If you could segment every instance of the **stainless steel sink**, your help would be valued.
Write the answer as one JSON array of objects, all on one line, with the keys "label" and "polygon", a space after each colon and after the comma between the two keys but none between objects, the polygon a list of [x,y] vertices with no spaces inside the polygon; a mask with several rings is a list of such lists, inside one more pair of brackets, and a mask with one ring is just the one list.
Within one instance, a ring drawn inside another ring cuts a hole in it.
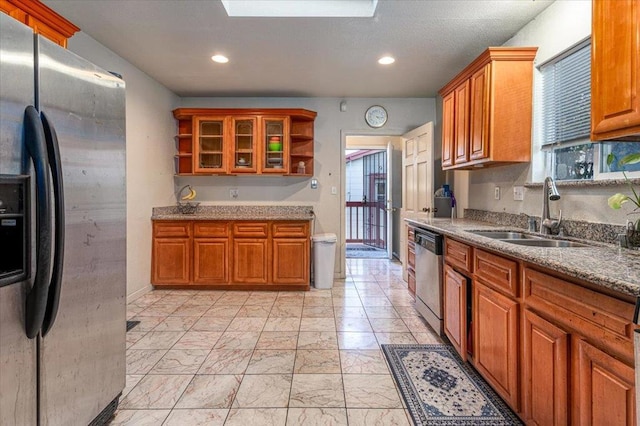
[{"label": "stainless steel sink", "polygon": [[482,236],[494,239],[507,240],[533,239],[540,239],[541,237],[539,236],[528,234],[522,232],[506,231],[494,231],[489,230],[485,231],[469,231],[476,235]]},{"label": "stainless steel sink", "polygon": [[536,239],[517,240],[505,240],[505,242],[518,245],[538,247],[591,247],[588,245],[571,241],[563,240]]}]

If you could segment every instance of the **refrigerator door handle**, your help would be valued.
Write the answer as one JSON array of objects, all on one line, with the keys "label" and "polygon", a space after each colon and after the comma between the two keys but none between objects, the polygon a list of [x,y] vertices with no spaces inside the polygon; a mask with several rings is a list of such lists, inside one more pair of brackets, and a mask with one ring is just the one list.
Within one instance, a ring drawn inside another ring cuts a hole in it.
[{"label": "refrigerator door handle", "polygon": [[36,199],[36,271],[33,285],[26,298],[25,315],[25,329],[27,337],[31,339],[36,337],[41,328],[45,313],[48,295],[49,277],[51,258],[51,207],[49,170],[44,132],[38,111],[32,106],[28,106],[25,110],[24,119],[24,137],[27,151],[33,163],[35,175]]},{"label": "refrigerator door handle", "polygon": [[41,333],[44,338],[55,322],[59,304],[62,282],[63,265],[64,261],[65,227],[65,217],[64,194],[63,179],[59,147],[57,135],[53,125],[42,111],[41,118],[45,134],[49,164],[51,170],[54,198],[54,217],[55,225],[53,266],[49,288],[47,305],[42,327]]}]

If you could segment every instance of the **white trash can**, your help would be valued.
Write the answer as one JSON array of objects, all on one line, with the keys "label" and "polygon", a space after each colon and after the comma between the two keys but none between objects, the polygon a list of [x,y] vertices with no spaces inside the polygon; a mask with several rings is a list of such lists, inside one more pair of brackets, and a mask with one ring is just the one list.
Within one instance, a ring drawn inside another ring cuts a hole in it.
[{"label": "white trash can", "polygon": [[311,237],[313,249],[313,265],[314,287],[320,289],[330,289],[333,285],[335,258],[335,251],[337,239],[337,235],[329,232],[324,234],[316,234]]}]

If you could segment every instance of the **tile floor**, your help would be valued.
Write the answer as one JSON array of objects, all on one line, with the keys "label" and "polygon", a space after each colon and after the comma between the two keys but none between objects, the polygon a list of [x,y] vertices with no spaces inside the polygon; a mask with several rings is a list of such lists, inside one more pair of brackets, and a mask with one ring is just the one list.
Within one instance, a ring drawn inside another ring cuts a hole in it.
[{"label": "tile floor", "polygon": [[379,345],[386,343],[436,343],[441,341],[417,314],[403,280],[399,264],[377,259],[347,259],[347,280],[336,282],[331,290],[312,290],[308,292],[227,292],[223,291],[155,290],[128,305],[128,318],[142,322],[127,334],[127,382],[118,412],[110,425],[245,425],[411,425]]}]

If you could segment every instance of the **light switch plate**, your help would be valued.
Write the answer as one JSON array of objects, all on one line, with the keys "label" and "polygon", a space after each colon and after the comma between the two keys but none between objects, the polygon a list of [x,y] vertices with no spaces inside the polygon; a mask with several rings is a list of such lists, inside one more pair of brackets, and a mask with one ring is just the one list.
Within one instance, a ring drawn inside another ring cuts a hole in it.
[{"label": "light switch plate", "polygon": [[499,200],[500,198],[500,187],[496,186],[494,189],[494,196],[495,200]]},{"label": "light switch plate", "polygon": [[239,194],[238,189],[230,189],[229,194],[231,199],[237,199]]},{"label": "light switch plate", "polygon": [[517,201],[523,201],[524,199],[524,187],[522,186],[514,186],[513,189],[513,199]]},{"label": "light switch plate", "polygon": [[331,188],[331,194],[333,195],[337,195],[337,187],[333,186]]}]

